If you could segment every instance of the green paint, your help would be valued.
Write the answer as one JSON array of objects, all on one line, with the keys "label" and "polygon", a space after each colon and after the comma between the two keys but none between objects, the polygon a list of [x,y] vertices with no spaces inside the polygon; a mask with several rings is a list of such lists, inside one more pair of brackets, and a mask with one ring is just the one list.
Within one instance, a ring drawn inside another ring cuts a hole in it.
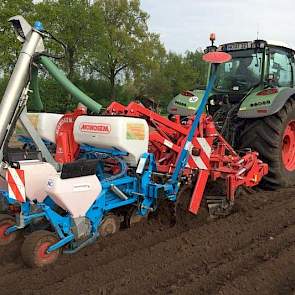
[{"label": "green paint", "polygon": [[43,104],[40,96],[39,89],[38,70],[37,66],[32,68],[31,77],[31,82],[30,87],[32,91],[31,99],[32,99],[33,110],[39,112],[43,110]]},{"label": "green paint", "polygon": [[[195,111],[199,106],[201,102],[201,100],[205,91],[204,90],[200,90],[196,89],[198,90],[193,90],[192,92],[194,95],[194,97],[188,96],[186,96],[182,94],[177,95],[174,102],[178,109],[179,108],[187,109]],[[199,99],[195,99],[196,96]]]},{"label": "green paint", "polygon": [[241,105],[239,110],[242,111],[254,110],[264,108],[262,107],[267,108],[271,107],[280,93],[285,90],[289,88],[285,87],[278,88],[278,93],[262,96],[258,96],[257,94],[264,89],[258,88],[257,88],[252,92],[248,95]]}]

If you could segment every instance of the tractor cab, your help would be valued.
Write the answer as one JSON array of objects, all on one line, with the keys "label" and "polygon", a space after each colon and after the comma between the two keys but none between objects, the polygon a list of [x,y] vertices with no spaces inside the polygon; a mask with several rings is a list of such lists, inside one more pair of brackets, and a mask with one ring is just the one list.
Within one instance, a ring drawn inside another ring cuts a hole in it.
[{"label": "tractor cab", "polygon": [[241,42],[231,43],[219,46],[217,51],[224,51],[230,53],[232,57],[232,60],[220,66],[217,71],[217,78],[214,89],[215,92],[238,93],[246,93],[250,90],[259,86],[264,88],[268,86],[287,87],[292,87],[294,82],[293,80],[294,58],[294,51],[286,44],[282,42],[267,41],[261,40],[256,40],[252,42]]},{"label": "tractor cab", "polygon": [[[211,105],[211,112],[214,112],[220,105],[227,104],[240,104],[239,115],[243,117],[251,115],[255,117],[257,113],[257,107],[266,106],[271,109],[276,95],[287,88],[293,88],[295,83],[294,78],[295,69],[294,58],[295,50],[285,43],[276,41],[257,40],[251,41],[236,42],[224,44],[218,47],[214,46],[214,40],[210,38],[212,42],[211,46],[207,47],[206,52],[219,51],[227,52],[232,56],[231,60],[220,65],[217,69],[216,74],[216,78],[211,97],[209,101],[209,109]],[[194,89],[196,90],[185,91],[175,97],[168,106],[168,113],[173,114],[179,114],[183,116],[191,115],[199,104],[199,98],[203,93],[203,89]],[[212,75],[212,70],[210,70],[208,75]],[[269,114],[276,110],[270,110]]]}]

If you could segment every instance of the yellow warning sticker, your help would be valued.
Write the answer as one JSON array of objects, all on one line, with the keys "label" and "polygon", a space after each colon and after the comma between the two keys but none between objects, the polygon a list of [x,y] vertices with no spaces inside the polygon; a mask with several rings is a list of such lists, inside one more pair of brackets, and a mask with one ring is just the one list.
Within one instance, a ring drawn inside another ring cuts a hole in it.
[{"label": "yellow warning sticker", "polygon": [[138,123],[127,123],[127,140],[144,140],[145,136],[145,128],[144,124]]}]

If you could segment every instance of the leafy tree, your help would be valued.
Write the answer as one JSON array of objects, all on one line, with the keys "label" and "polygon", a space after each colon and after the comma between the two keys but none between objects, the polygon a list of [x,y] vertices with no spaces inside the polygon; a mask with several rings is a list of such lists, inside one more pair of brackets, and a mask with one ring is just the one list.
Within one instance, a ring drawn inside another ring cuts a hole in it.
[{"label": "leafy tree", "polygon": [[198,51],[194,52],[188,52],[184,55],[177,54],[172,52],[168,53],[161,61],[158,67],[146,75],[142,74],[135,82],[141,93],[157,99],[165,106],[177,94],[184,90],[193,89],[201,85],[206,84],[207,64],[202,61],[202,53]]},{"label": "leafy tree", "polygon": [[195,83],[194,87],[197,87],[204,86],[206,83],[208,71],[208,63],[207,63],[202,60],[203,53],[200,49],[194,52],[188,51],[186,54],[185,58],[188,64],[193,69],[193,73],[192,80],[193,78]]},{"label": "leafy tree", "polygon": [[[81,64],[81,60],[85,53],[92,48],[93,40],[94,25],[97,27],[99,17],[91,8],[91,1],[87,0],[45,0],[35,5],[38,16],[42,19],[47,31],[51,32],[55,37],[63,42],[66,46],[66,54],[65,58],[61,60],[68,76],[71,80],[80,70]],[[55,55],[62,49],[55,43],[47,44],[47,45]]]},{"label": "leafy tree", "polygon": [[147,22],[149,15],[140,9],[140,0],[97,0],[94,4],[94,9],[102,12],[102,17],[103,30],[98,30],[95,38],[93,41],[94,48],[87,56],[87,64],[92,74],[97,73],[108,80],[110,84],[110,93],[111,97],[115,97],[115,85],[119,79],[122,81],[131,76],[137,71],[144,67],[149,67],[154,63],[158,54],[164,50],[159,40],[159,35],[148,32]]},{"label": "leafy tree", "polygon": [[[0,4],[0,61],[1,69],[5,74],[10,72],[19,53],[20,44],[16,39],[7,20],[13,15],[22,14],[31,24],[39,18],[44,24],[46,30],[50,32],[66,44],[67,50],[65,59],[57,61],[65,70],[71,80],[90,96],[95,98],[104,105],[108,105],[115,94],[117,100],[125,103],[139,96],[149,96],[161,102],[165,106],[176,94],[185,89],[192,89],[206,82],[207,66],[201,59],[202,53],[198,51],[194,52],[186,52],[183,56],[172,52],[166,53],[158,35],[149,32],[147,24],[149,15],[141,10],[139,0],[47,0],[40,1],[26,0],[2,0]],[[57,83],[46,75],[41,77],[41,93],[46,111],[58,111],[62,112],[72,109],[75,103]],[[46,47],[51,54],[61,54],[61,47],[54,42],[45,41]],[[0,78],[0,94],[4,92],[8,74]]]}]

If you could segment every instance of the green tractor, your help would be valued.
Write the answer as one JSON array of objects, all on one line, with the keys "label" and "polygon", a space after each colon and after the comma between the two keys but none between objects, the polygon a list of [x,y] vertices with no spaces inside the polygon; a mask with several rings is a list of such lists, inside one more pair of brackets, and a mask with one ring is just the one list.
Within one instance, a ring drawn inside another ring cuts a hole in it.
[{"label": "green tractor", "polygon": [[[262,185],[266,188],[273,189],[295,185],[295,64],[294,59],[295,49],[282,42],[259,40],[243,42],[236,42],[222,45],[217,48],[214,44],[214,39],[211,39],[212,46],[207,47],[206,51],[223,51],[231,54],[232,60],[219,66],[216,73],[217,77],[207,107],[207,111],[214,119],[221,133],[233,147],[239,150],[250,148],[259,152],[261,159],[268,163],[270,170],[268,175],[263,180]],[[186,91],[176,96],[168,106],[168,113],[184,116],[193,114],[199,104],[204,90],[198,89],[191,91]],[[211,72],[209,69],[209,77]]]}]

